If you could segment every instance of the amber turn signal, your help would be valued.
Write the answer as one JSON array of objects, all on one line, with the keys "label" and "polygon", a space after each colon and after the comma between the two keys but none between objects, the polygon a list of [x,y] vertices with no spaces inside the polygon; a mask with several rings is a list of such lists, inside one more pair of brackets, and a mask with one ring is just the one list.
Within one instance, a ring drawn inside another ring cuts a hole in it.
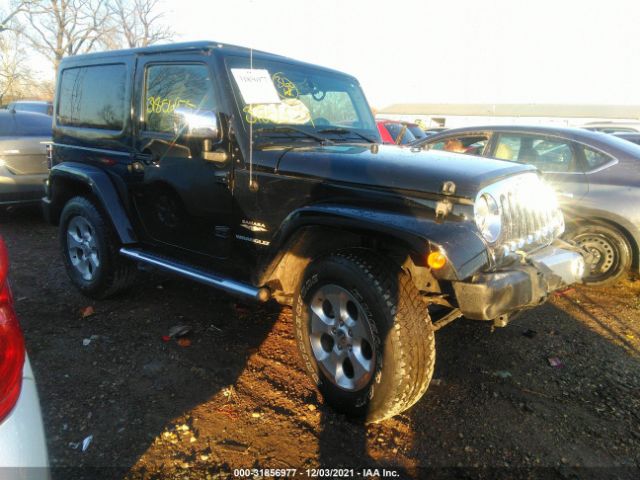
[{"label": "amber turn signal", "polygon": [[446,263],[446,257],[441,252],[437,251],[433,251],[428,255],[427,262],[428,266],[435,270],[438,270],[444,267]]}]

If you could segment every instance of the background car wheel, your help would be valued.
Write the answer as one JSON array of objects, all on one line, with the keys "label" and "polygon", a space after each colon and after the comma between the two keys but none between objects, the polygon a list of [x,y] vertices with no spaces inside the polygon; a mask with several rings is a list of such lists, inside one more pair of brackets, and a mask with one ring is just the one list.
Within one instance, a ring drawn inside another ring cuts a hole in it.
[{"label": "background car wheel", "polygon": [[631,264],[631,247],[623,234],[609,226],[593,224],[579,227],[570,234],[569,238],[592,253],[594,260],[590,270],[585,274],[584,283],[595,286],[601,286],[613,284],[628,270]]},{"label": "background car wheel", "polygon": [[75,197],[68,201],[62,212],[60,222],[60,244],[62,257],[68,274],[72,282],[83,294],[95,298],[105,298],[115,294],[131,285],[134,279],[136,271],[135,265],[118,254],[119,244],[110,225],[102,214],[91,201],[83,197]]},{"label": "background car wheel", "polygon": [[337,410],[352,416],[362,417],[368,422],[382,421],[406,410],[421,398],[427,388],[433,373],[435,362],[435,339],[427,307],[407,274],[387,261],[381,261],[370,251],[355,249],[339,252],[314,261],[308,268],[296,296],[293,308],[296,339],[305,366],[318,386],[325,400]]}]

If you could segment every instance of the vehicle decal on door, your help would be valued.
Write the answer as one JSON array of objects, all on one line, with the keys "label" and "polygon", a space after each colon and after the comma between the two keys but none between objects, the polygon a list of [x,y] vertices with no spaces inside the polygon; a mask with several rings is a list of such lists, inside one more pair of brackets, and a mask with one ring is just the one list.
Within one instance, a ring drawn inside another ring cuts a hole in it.
[{"label": "vehicle decal on door", "polygon": [[267,232],[268,230],[265,224],[264,223],[248,220],[247,221],[246,219],[241,221],[241,226],[246,229],[247,229],[253,232]]},{"label": "vehicle decal on door", "polygon": [[249,237],[237,234],[236,235],[237,239],[253,243],[258,245],[265,246],[269,246],[270,242],[265,240],[257,239],[258,238]]}]

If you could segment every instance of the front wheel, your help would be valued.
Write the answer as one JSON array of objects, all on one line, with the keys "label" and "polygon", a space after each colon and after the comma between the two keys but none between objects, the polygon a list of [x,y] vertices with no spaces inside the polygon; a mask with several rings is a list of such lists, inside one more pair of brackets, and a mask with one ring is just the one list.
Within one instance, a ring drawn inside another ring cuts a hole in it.
[{"label": "front wheel", "polygon": [[399,268],[393,268],[390,262],[379,259],[370,251],[355,249],[336,253],[312,262],[306,271],[293,306],[296,338],[304,363],[326,401],[337,410],[352,416],[362,417],[369,422],[377,422],[391,417],[409,408],[422,397],[427,388],[433,373],[435,362],[435,339],[427,307],[407,274]]},{"label": "front wheel", "polygon": [[85,295],[95,298],[105,298],[115,294],[129,286],[134,280],[136,269],[134,264],[120,256],[118,252],[119,245],[111,226],[100,210],[88,199],[84,197],[74,197],[67,202],[61,214],[59,231],[61,252],[68,275],[74,285]]},{"label": "front wheel", "polygon": [[631,266],[631,247],[623,234],[611,227],[597,224],[581,226],[570,234],[569,238],[589,251],[593,257],[591,267],[583,279],[583,283],[594,286],[601,286],[610,285],[618,281]]}]

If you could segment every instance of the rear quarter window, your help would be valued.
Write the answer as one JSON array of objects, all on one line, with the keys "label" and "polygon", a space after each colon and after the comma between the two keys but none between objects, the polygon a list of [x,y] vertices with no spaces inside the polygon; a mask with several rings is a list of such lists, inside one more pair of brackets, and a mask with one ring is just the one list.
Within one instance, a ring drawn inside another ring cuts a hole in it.
[{"label": "rear quarter window", "polygon": [[586,170],[590,171],[602,166],[612,161],[613,158],[605,154],[589,148],[584,147],[584,154],[586,165]]},{"label": "rear quarter window", "polygon": [[123,129],[125,118],[126,66],[122,64],[110,64],[108,65],[96,65],[65,69],[61,75],[58,98],[57,124],[67,126],[103,129],[119,131]]}]

